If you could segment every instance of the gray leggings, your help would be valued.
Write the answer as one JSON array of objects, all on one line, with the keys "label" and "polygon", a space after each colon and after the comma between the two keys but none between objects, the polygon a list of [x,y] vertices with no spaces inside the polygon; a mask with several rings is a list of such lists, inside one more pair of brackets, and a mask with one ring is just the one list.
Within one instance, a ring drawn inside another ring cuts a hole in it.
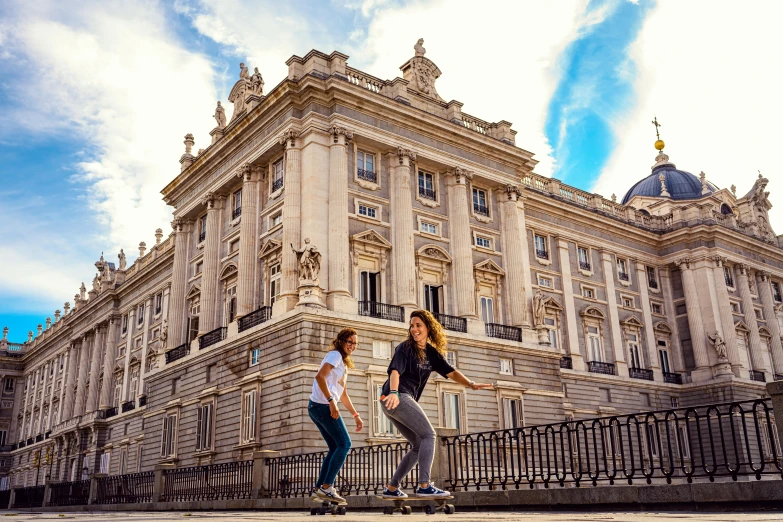
[{"label": "gray leggings", "polygon": [[411,450],[403,456],[390,482],[392,486],[397,487],[418,462],[419,466],[419,483],[428,483],[430,479],[430,474],[434,456],[436,434],[426,415],[418,403],[409,394],[400,394],[400,403],[394,410],[388,410],[383,402],[379,403],[384,413],[399,431],[411,444]]}]

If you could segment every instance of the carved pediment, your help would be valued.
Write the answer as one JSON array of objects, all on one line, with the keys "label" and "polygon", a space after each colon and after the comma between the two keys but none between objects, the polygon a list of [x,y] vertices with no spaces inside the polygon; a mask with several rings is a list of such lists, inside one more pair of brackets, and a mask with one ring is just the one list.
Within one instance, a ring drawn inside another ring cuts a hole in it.
[{"label": "carved pediment", "polygon": [[264,258],[268,256],[274,252],[281,249],[282,242],[278,240],[269,238],[262,245],[257,258]]},{"label": "carved pediment", "polygon": [[563,311],[564,309],[560,303],[550,296],[546,301],[545,300],[544,306],[549,309],[559,311]]},{"label": "carved pediment", "polygon": [[654,324],[654,330],[663,333],[670,334],[672,333],[672,329],[670,327],[667,323],[663,321],[660,321]]},{"label": "carved pediment", "polygon": [[429,244],[422,247],[417,251],[419,256],[443,262],[450,263],[452,262],[452,258],[446,250],[439,246],[434,244]]},{"label": "carved pediment", "polygon": [[131,367],[135,365],[139,365],[141,364],[141,360],[139,359],[138,355],[133,355],[130,360],[129,363],[129,367]]},{"label": "carved pediment", "polygon": [[392,244],[379,233],[372,229],[352,235],[350,241],[370,244],[388,249],[392,249]]},{"label": "carved pediment", "polygon": [[642,328],[643,327],[643,323],[634,315],[633,315],[628,318],[622,321],[621,322],[622,325],[628,327],[638,328]]},{"label": "carved pediment", "polygon": [[588,306],[580,312],[580,316],[585,317],[590,317],[598,319],[605,319],[606,317],[605,313],[599,308],[594,306]]},{"label": "carved pediment", "polygon": [[221,272],[219,280],[223,280],[237,274],[238,270],[236,263],[231,262],[226,265]]},{"label": "carved pediment", "polygon": [[750,330],[747,325],[743,320],[739,320],[735,322],[735,330],[745,332],[743,333],[748,333],[751,331]]},{"label": "carved pediment", "polygon": [[505,271],[496,263],[490,259],[488,259],[477,263],[474,267],[475,271],[485,272],[497,275],[505,275]]},{"label": "carved pediment", "polygon": [[124,371],[124,366],[120,364],[116,364],[114,367],[113,372],[115,374],[123,373]]},{"label": "carved pediment", "polygon": [[200,285],[193,285],[190,289],[186,295],[186,299],[191,299],[195,297],[200,295]]},{"label": "carved pediment", "polygon": [[769,329],[765,326],[760,326],[759,329],[759,335],[761,336],[765,336],[770,338],[773,336],[772,335]]}]

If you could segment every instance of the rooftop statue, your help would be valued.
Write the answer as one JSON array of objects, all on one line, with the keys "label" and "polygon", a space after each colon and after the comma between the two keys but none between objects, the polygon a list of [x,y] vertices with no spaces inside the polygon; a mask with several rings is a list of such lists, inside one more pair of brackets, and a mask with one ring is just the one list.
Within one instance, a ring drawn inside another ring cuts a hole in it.
[{"label": "rooftop statue", "polygon": [[126,268],[126,256],[124,253],[123,249],[121,249],[118,255],[119,263],[119,270],[125,270]]},{"label": "rooftop statue", "polygon": [[414,46],[415,54],[415,56],[424,56],[427,50],[423,47],[424,39],[420,38]]},{"label": "rooftop statue", "polygon": [[254,73],[251,78],[251,86],[253,94],[259,95],[263,95],[264,80],[263,80],[262,76],[257,67],[254,69]]},{"label": "rooftop statue", "polygon": [[79,298],[82,300],[86,299],[86,287],[84,283],[85,282],[82,282],[80,288],[79,294]]},{"label": "rooftop statue", "polygon": [[216,119],[218,128],[221,129],[226,126],[226,120],[225,111],[220,102],[221,101],[217,101],[217,106],[215,110],[215,114],[212,116]]}]

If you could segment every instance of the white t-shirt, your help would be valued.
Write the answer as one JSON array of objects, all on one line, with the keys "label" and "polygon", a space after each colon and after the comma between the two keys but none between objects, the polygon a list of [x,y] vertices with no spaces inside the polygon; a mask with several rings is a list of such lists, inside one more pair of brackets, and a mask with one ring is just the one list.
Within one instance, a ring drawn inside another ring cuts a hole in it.
[{"label": "white t-shirt", "polygon": [[[346,369],[340,352],[336,350],[329,351],[321,362],[321,368],[326,362],[334,367],[326,377],[327,387],[333,397],[339,402],[345,387]],[[316,379],[314,379],[310,400],[320,404],[329,404],[327,398],[322,392]]]}]

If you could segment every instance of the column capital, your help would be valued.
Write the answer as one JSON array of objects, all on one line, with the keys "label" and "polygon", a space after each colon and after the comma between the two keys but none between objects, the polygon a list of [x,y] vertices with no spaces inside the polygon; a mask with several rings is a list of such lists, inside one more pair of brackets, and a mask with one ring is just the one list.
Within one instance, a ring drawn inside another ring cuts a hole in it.
[{"label": "column capital", "polygon": [[748,265],[744,263],[740,263],[736,265],[739,267],[741,275],[745,276],[749,276],[751,267]]},{"label": "column capital", "polygon": [[762,281],[765,282],[769,281],[770,277],[770,273],[765,271],[756,271],[757,275],[761,277]]},{"label": "column capital", "polygon": [[353,139],[353,133],[344,127],[336,125],[332,125],[328,131],[332,138],[332,145],[345,145],[346,142]]},{"label": "column capital", "polygon": [[237,177],[242,179],[243,183],[259,181],[261,179],[264,170],[263,167],[256,165],[252,165],[248,163],[243,163],[237,170]]},{"label": "column capital", "polygon": [[723,256],[717,255],[716,255],[711,258],[715,264],[717,268],[722,268],[726,263],[727,262],[727,258]]},{"label": "column capital", "polygon": [[523,190],[521,186],[512,184],[508,184],[501,190],[506,193],[507,201],[514,202],[523,197]]},{"label": "column capital", "polygon": [[175,217],[171,223],[172,228],[175,234],[184,232],[191,221],[181,218]]},{"label": "column capital", "polygon": [[687,257],[683,257],[674,261],[674,262],[678,267],[681,270],[685,270],[690,269],[690,264],[691,266],[692,261],[691,259]]},{"label": "column capital", "polygon": [[289,129],[281,134],[278,140],[280,144],[285,148],[293,148],[297,147],[297,138],[299,138],[300,134],[299,132],[293,129]]},{"label": "column capital", "polygon": [[400,166],[408,166],[410,161],[415,161],[417,157],[416,152],[402,147],[398,147],[395,153],[398,158],[399,163],[397,164]]}]

